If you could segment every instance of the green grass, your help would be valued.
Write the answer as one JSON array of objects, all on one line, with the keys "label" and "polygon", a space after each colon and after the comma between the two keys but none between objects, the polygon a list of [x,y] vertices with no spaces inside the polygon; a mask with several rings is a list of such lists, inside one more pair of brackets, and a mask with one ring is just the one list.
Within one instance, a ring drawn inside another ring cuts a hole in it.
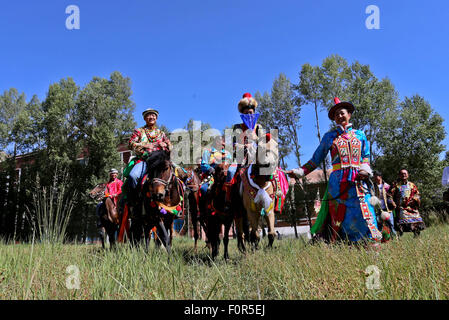
[{"label": "green grass", "polygon": [[[0,244],[0,299],[210,299],[447,299],[449,295],[449,225],[432,226],[423,231],[420,238],[414,240],[411,234],[406,234],[399,240],[384,244],[380,252],[339,245],[329,246],[322,244],[311,246],[300,240],[290,239],[275,241],[275,248],[271,250],[262,249],[244,256],[237,251],[235,239],[230,241],[230,260],[227,264],[222,257],[222,247],[218,258],[214,263],[208,258],[204,243],[200,243],[198,253],[191,252],[193,240],[175,237],[172,256],[169,262],[165,250],[156,250],[152,242],[149,253],[123,245],[115,252],[101,250],[99,245]],[[380,290],[369,290],[366,286],[366,267],[376,265],[380,271]],[[80,269],[80,289],[66,289],[66,279],[69,275],[65,268],[74,264]]]}]

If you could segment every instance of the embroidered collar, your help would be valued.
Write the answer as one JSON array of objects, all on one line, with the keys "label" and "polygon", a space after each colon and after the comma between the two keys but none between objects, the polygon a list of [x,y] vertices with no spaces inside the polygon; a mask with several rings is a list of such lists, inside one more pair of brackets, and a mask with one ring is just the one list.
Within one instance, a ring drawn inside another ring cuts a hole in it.
[{"label": "embroidered collar", "polygon": [[347,133],[353,130],[352,128],[352,124],[350,123],[349,123],[344,127],[341,125],[337,125],[337,130],[339,134],[345,133],[345,132]]},{"label": "embroidered collar", "polygon": [[152,127],[151,127],[147,125],[144,126],[145,129],[151,131],[149,132],[157,130],[157,126],[155,125]]}]

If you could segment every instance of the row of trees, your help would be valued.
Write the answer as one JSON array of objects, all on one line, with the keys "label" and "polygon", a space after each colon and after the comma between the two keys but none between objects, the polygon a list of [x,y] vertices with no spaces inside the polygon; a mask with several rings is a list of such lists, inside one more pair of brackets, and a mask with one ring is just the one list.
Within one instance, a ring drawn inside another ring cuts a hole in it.
[{"label": "row of trees", "polygon": [[370,144],[370,160],[373,168],[382,172],[387,182],[396,180],[400,168],[405,168],[409,171],[411,180],[416,183],[422,193],[423,207],[428,207],[442,205],[442,192],[441,179],[443,167],[449,165],[447,159],[439,159],[445,147],[442,143],[446,135],[442,118],[423,97],[416,95],[399,100],[399,94],[392,83],[388,78],[378,79],[370,69],[369,65],[364,65],[356,61],[350,64],[342,56],[332,55],[322,61],[321,65],[313,66],[307,63],[302,66],[297,83],[293,83],[282,73],[274,80],[271,92],[256,93],[255,97],[260,103],[261,121],[267,128],[279,128],[280,159],[284,159],[292,153],[298,165],[301,165],[298,133],[300,129],[300,117],[302,109],[312,107],[315,115],[317,140],[316,144],[320,143],[323,132],[319,125],[319,112],[330,109],[334,105],[333,98],[338,97],[343,101],[350,101],[357,107],[351,119],[354,128],[364,131]]},{"label": "row of trees", "polygon": [[[109,79],[95,77],[81,89],[71,78],[61,80],[57,83],[51,84],[45,98],[42,102],[34,95],[28,103],[24,94],[12,88],[0,96],[0,146],[11,155],[2,164],[0,180],[0,236],[7,238],[28,236],[37,202],[32,198],[40,190],[54,186],[54,180],[59,181],[68,175],[66,191],[57,193],[58,199],[76,197],[68,230],[68,235],[85,237],[95,231],[95,226],[92,201],[88,198],[87,193],[96,183],[104,181],[110,167],[120,167],[120,157],[117,151],[117,145],[131,133],[136,124],[133,117],[134,103],[131,99],[132,92],[129,78],[124,77],[118,72],[113,72]],[[30,157],[20,160],[29,162],[23,166],[19,176],[15,170],[18,154],[31,153]],[[82,155],[86,158],[80,161]]]}]

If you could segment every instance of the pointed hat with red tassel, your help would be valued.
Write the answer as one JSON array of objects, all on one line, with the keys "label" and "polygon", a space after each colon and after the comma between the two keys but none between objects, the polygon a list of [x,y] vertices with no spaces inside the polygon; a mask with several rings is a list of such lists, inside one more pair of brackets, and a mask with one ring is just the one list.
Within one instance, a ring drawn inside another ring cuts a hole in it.
[{"label": "pointed hat with red tassel", "polygon": [[329,110],[328,116],[330,120],[334,120],[335,114],[335,113],[338,109],[342,108],[346,109],[351,115],[355,110],[355,109],[354,105],[350,102],[341,102],[339,98],[335,96],[334,101],[335,105]]}]

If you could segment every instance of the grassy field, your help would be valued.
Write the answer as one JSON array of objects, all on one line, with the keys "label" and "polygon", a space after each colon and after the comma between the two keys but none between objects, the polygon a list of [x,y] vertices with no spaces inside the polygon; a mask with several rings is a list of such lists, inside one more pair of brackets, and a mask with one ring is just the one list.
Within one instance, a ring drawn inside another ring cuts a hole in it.
[{"label": "grassy field", "polygon": [[[185,238],[175,238],[172,258],[169,262],[165,251],[155,249],[152,242],[149,253],[123,245],[115,252],[101,250],[98,245],[84,245],[0,244],[0,299],[202,299],[422,299],[447,299],[449,295],[449,225],[441,225],[427,228],[417,240],[407,233],[399,240],[384,244],[380,252],[339,245],[330,246],[323,244],[309,246],[303,240],[287,239],[275,242],[275,248],[271,250],[262,249],[244,256],[237,251],[235,239],[230,241],[230,260],[227,264],[221,256],[214,264],[210,260],[202,242],[196,255],[192,253],[193,241]],[[79,289],[68,289],[65,283],[75,284],[70,278],[75,274],[67,272],[67,267],[72,265],[79,269]],[[369,266],[376,266],[380,272],[378,279],[380,287],[368,289],[366,283],[376,275],[370,271]]]}]

